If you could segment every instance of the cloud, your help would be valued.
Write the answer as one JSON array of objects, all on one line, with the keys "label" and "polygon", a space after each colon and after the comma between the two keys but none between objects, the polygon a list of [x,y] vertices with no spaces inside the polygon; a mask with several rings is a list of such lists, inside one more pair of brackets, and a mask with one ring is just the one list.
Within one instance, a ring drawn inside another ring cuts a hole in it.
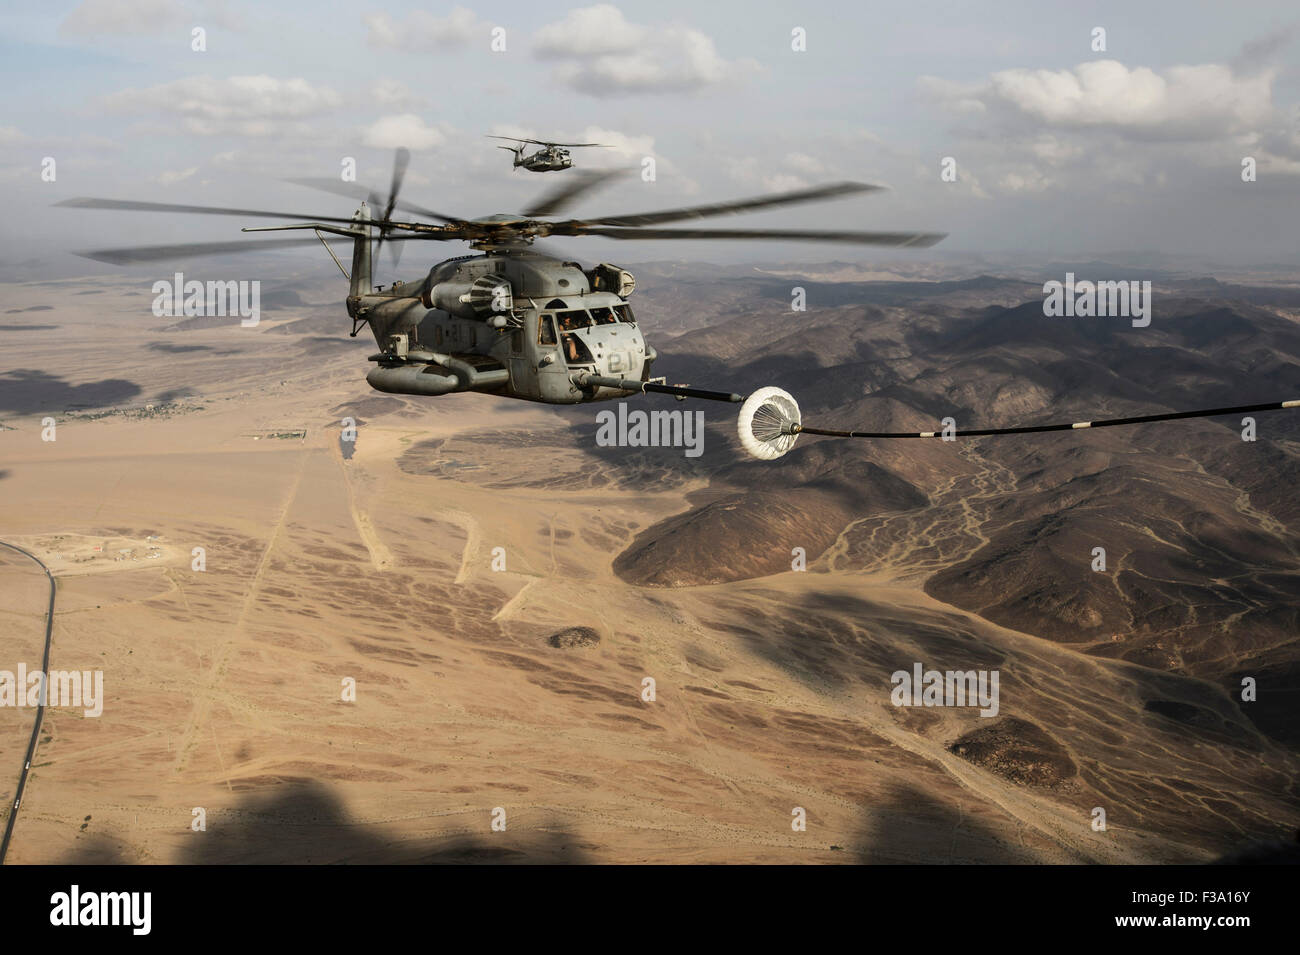
[{"label": "cloud", "polygon": [[[942,183],[943,193],[954,193],[961,197],[969,197],[981,200],[986,200],[991,198],[982,181],[972,170],[971,163],[962,161],[957,164],[956,181]],[[915,170],[917,181],[928,185],[933,184],[937,176],[936,166],[930,165],[920,165]],[[1017,184],[1017,179],[1013,177],[1007,180],[1007,184]]]},{"label": "cloud", "polygon": [[59,35],[78,36],[89,36],[155,33],[179,23],[186,17],[185,8],[176,0],[84,0],[59,24]]},{"label": "cloud", "polygon": [[648,31],[627,21],[622,12],[612,4],[601,4],[570,11],[563,20],[541,27],[534,38],[534,51],[538,56],[559,57],[573,57],[632,52],[642,42]]},{"label": "cloud", "polygon": [[824,161],[802,152],[790,152],[785,156],[784,161],[786,165],[800,173],[816,177],[825,177],[830,172]]},{"label": "cloud", "polygon": [[280,79],[264,75],[236,76],[220,79],[203,75],[188,77],[148,88],[123,90],[106,96],[103,101],[111,109],[127,112],[166,113],[181,116],[188,132],[204,135],[237,134],[252,136],[266,136],[286,132],[303,133],[308,127],[301,121],[339,107],[343,99],[329,87],[315,86],[302,78]]},{"label": "cloud", "polygon": [[774,162],[768,157],[743,156],[739,157],[723,157],[722,167],[731,179],[749,192],[758,191],[774,193],[808,188],[811,184],[801,173],[808,170],[799,168],[798,162],[792,166],[787,162]]},{"label": "cloud", "polygon": [[421,107],[427,102],[423,97],[419,96],[403,83],[395,79],[383,77],[378,79],[371,85],[370,92],[371,103],[375,106],[386,109],[408,109]]},{"label": "cloud", "polygon": [[1044,192],[1056,184],[1051,179],[1038,170],[1031,167],[1010,171],[1004,174],[998,182],[998,188],[1002,191],[1008,193],[1039,193]]},{"label": "cloud", "polygon": [[389,149],[404,147],[414,150],[428,149],[438,145],[445,141],[446,137],[439,129],[427,125],[419,116],[409,113],[382,117],[366,128],[363,134],[363,143],[371,147]]},{"label": "cloud", "polygon": [[797,149],[779,154],[782,139],[777,135],[770,143],[770,150],[760,154],[725,156],[720,160],[720,166],[730,179],[748,191],[773,193],[805,189],[828,181],[858,179],[861,173],[855,158],[839,152],[831,152],[820,158]]},{"label": "cloud", "polygon": [[540,28],[534,38],[533,53],[540,59],[556,61],[555,78],[567,87],[594,96],[643,93],[681,93],[738,81],[760,68],[753,59],[727,60],[719,54],[712,39],[700,31],[677,24],[649,27],[630,23],[616,6],[600,4],[571,11],[561,20]]},{"label": "cloud", "polygon": [[169,185],[189,179],[198,172],[198,167],[197,166],[178,171],[170,170],[166,170],[157,176],[155,181],[162,185]]},{"label": "cloud", "polygon": [[929,75],[921,75],[917,81],[917,87],[926,99],[939,104],[950,112],[965,114],[982,114],[988,109],[979,97],[982,87],[978,84],[963,84]]},{"label": "cloud", "polygon": [[1215,63],[1154,70],[1101,59],[1068,69],[1011,69],[994,72],[983,81],[967,84],[925,76],[917,83],[922,95],[962,117],[949,149],[967,165],[978,163],[992,192],[1007,194],[1043,193],[1069,183],[1089,181],[1127,188],[1153,188],[1167,181],[1169,169],[1188,164],[1234,169],[1243,155],[1256,155],[1262,169],[1290,174],[1295,168],[1287,159],[1294,123],[1273,103],[1273,86],[1277,71],[1263,62],[1281,46],[1269,41],[1246,47],[1254,66],[1250,72]]},{"label": "cloud", "polygon": [[1047,134],[1036,138],[1029,147],[1036,157],[1049,165],[1060,166],[1079,158],[1084,151],[1080,146],[1069,143],[1053,135]]},{"label": "cloud", "polygon": [[486,50],[490,24],[479,19],[475,13],[463,7],[456,7],[446,16],[441,18],[422,10],[413,11],[402,21],[396,21],[387,13],[368,14],[362,18],[367,26],[367,43],[373,47],[396,49],[406,52],[429,54],[436,52],[449,52],[466,46],[474,40],[481,40]]},{"label": "cloud", "polygon": [[980,113],[998,110],[1004,116],[1065,129],[1109,129],[1131,138],[1205,140],[1247,131],[1269,121],[1273,111],[1271,91],[1274,73],[1271,69],[1248,76],[1236,75],[1230,67],[1218,64],[1170,67],[1162,73],[1145,67],[1130,68],[1115,60],[1097,60],[1060,70],[1016,68],[993,73],[984,84],[969,86],[924,76],[920,83],[922,91],[957,112]]}]

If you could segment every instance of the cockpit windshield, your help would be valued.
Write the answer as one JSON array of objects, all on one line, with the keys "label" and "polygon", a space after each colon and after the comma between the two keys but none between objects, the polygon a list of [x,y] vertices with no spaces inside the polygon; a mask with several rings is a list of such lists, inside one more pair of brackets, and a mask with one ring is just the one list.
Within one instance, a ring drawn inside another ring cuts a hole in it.
[{"label": "cockpit windshield", "polygon": [[621,323],[626,324],[633,324],[634,320],[628,306],[624,304],[613,306],[599,306],[589,309],[572,309],[562,310],[554,312],[561,333],[572,331],[598,325]]}]

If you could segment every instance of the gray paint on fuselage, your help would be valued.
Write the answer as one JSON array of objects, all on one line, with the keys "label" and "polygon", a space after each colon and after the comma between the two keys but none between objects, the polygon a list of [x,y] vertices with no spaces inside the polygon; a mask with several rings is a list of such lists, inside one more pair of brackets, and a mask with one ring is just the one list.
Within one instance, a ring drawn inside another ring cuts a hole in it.
[{"label": "gray paint on fuselage", "polygon": [[[586,325],[567,332],[582,340],[592,359],[571,364],[565,359],[564,332],[558,330],[555,344],[540,344],[538,324],[540,315],[563,316],[567,309],[613,308],[627,303],[612,292],[599,292],[517,300],[515,312],[523,321],[522,327],[493,328],[483,320],[462,318],[437,309],[426,309],[420,298],[398,297],[391,293],[411,295],[420,289],[422,283],[403,283],[383,294],[365,297],[374,334],[381,348],[394,333],[408,335],[409,349],[449,353],[460,357],[486,355],[511,371],[510,385],[488,389],[491,393],[550,403],[577,403],[627,397],[625,392],[603,388],[585,391],[572,384],[570,376],[575,367],[592,371],[595,375],[640,380],[645,369],[646,343],[637,324],[622,322]],[[566,309],[543,307],[559,300]]]}]

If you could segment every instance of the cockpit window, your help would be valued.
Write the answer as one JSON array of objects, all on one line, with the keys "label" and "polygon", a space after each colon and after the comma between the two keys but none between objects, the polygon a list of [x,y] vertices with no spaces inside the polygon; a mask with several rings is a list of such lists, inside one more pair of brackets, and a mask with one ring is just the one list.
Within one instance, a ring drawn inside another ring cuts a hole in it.
[{"label": "cockpit window", "polygon": [[558,313],[561,331],[570,331],[588,327],[591,323],[590,314],[584,309],[574,309]]},{"label": "cockpit window", "polygon": [[539,316],[538,325],[539,330],[538,335],[538,343],[542,345],[554,345],[557,341],[553,317],[550,313],[546,313]]},{"label": "cockpit window", "polygon": [[[589,309],[567,309],[554,311],[554,316],[560,335],[598,325],[621,323],[634,323],[629,307],[621,304],[616,306],[599,306]],[[549,313],[539,315],[539,342],[543,344],[552,343],[540,338],[547,333],[543,327]]]}]

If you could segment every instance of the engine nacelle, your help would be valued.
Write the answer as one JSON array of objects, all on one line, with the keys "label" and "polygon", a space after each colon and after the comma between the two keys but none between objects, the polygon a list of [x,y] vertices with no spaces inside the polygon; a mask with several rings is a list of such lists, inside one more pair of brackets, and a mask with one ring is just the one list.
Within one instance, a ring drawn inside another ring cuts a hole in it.
[{"label": "engine nacelle", "polygon": [[480,276],[471,282],[453,281],[438,282],[425,290],[422,299],[426,308],[443,310],[458,317],[483,320],[510,312],[513,308],[513,293],[509,280],[499,275],[489,274]]},{"label": "engine nacelle", "polygon": [[631,295],[635,288],[635,280],[631,272],[608,263],[601,263],[594,267],[588,274],[592,290],[611,292],[625,299]]}]

